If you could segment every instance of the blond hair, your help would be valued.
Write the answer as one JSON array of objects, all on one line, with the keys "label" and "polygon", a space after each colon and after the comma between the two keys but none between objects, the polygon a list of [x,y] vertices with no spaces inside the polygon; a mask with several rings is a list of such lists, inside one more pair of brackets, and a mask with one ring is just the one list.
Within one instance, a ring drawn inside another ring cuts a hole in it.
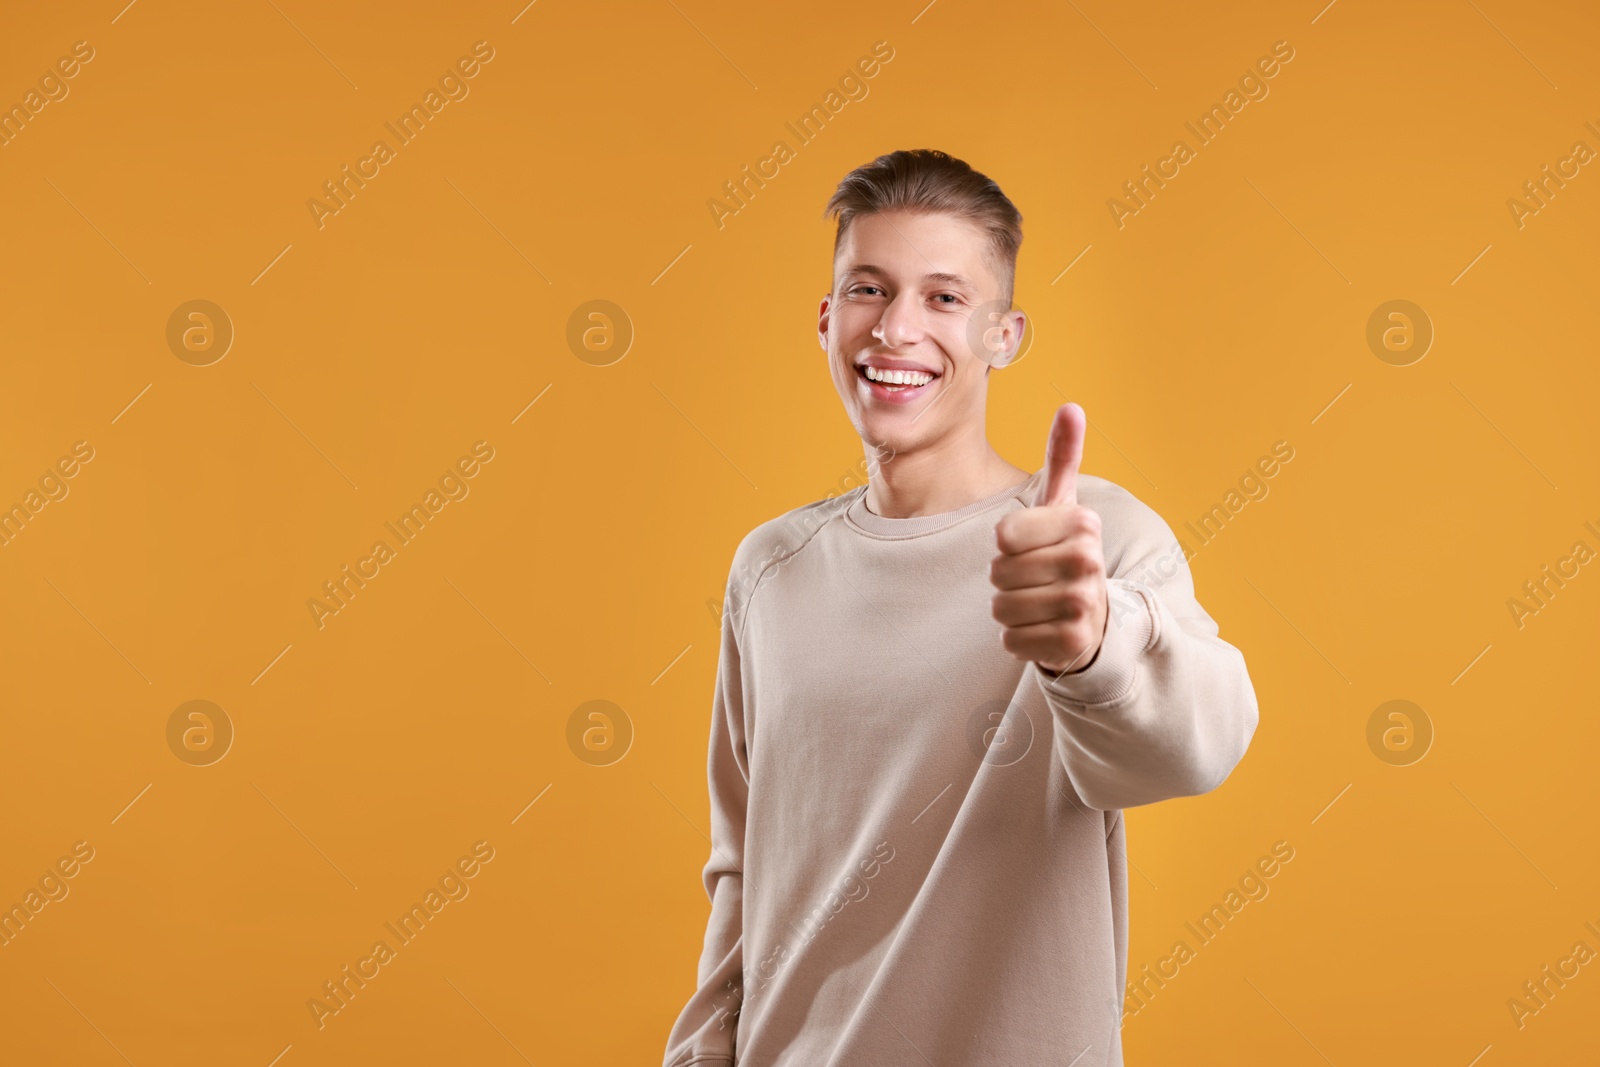
[{"label": "blond hair", "polygon": [[1001,284],[1001,296],[1009,307],[1014,295],[1015,266],[1022,239],[1022,215],[994,181],[962,161],[936,149],[895,150],[853,170],[843,178],[825,206],[824,218],[838,217],[834,251],[836,257],[850,223],[860,216],[896,210],[919,214],[947,213],[975,224],[986,234],[988,258]]}]

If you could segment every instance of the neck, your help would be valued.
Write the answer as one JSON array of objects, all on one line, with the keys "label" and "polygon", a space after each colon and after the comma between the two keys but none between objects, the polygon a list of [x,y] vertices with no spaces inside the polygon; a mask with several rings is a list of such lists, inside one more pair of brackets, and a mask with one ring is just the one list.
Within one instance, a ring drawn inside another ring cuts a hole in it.
[{"label": "neck", "polygon": [[864,446],[871,474],[865,495],[865,503],[872,513],[887,518],[908,518],[945,513],[959,509],[1026,481],[1031,473],[1008,463],[988,442],[980,426],[963,438],[943,441],[922,450],[894,455],[888,462],[878,463],[872,448]]}]

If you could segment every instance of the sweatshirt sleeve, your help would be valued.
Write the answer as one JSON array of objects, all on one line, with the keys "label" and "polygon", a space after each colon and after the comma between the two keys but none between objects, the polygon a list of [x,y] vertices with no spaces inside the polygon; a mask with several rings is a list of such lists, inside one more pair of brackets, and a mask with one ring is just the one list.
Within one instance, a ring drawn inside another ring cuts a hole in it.
[{"label": "sweatshirt sleeve", "polygon": [[[712,907],[697,968],[697,987],[679,1015],[669,1035],[663,1061],[664,1067],[687,1067],[691,1065],[732,1065],[735,1060],[735,1031],[743,994],[743,874],[748,772],[741,665],[737,637],[742,612],[732,594],[723,603],[721,645],[712,708],[708,760],[711,846],[701,877]],[[737,583],[730,580],[730,594]]]},{"label": "sweatshirt sleeve", "polygon": [[1101,810],[1123,809],[1175,797],[1198,795],[1219,787],[1244,755],[1258,722],[1257,698],[1240,650],[1219,638],[1217,624],[1198,603],[1184,552],[1164,519],[1127,491],[1108,483],[1115,491],[1102,515],[1104,532],[1115,530],[1126,540],[1114,566],[1108,561],[1108,617],[1102,645],[1087,668],[1058,676],[1029,663],[1056,721],[1056,752],[1078,794],[1088,806]]}]

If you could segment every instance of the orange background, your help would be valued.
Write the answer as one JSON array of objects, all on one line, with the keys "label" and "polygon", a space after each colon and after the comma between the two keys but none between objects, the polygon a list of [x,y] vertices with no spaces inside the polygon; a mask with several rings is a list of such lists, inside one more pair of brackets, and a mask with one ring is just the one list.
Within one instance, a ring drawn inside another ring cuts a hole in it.
[{"label": "orange background", "polygon": [[[95,55],[0,153],[6,253],[0,260],[0,504],[18,501],[81,439],[95,455],[0,553],[0,594],[7,606],[0,903],[19,901],[80,840],[95,854],[0,954],[0,1061],[80,1064],[655,1063],[692,984],[705,921],[706,747],[722,588],[736,543],[755,524],[836,490],[862,458],[813,334],[833,237],[820,209],[843,173],[892,148],[941,147],[997,179],[1026,217],[1016,293],[1037,341],[991,388],[990,438],[1013,463],[1036,469],[1052,412],[1066,397],[1090,415],[1084,469],[1125,485],[1182,532],[1281,439],[1296,455],[1191,563],[1200,600],[1247,659],[1262,711],[1251,752],[1218,792],[1129,812],[1131,975],[1154,963],[1280,839],[1296,857],[1123,1028],[1129,1063],[1552,1064],[1592,1057],[1600,984],[1591,962],[1519,1030],[1506,1003],[1600,924],[1593,668],[1600,576],[1591,562],[1519,630],[1506,602],[1600,524],[1593,249],[1600,191],[1592,162],[1519,229],[1505,203],[1600,124],[1593,5],[1561,3],[1123,5],[845,4],[763,10],[733,3],[334,5],[111,2],[13,9],[0,36],[0,102],[17,102],[80,39]],[[319,1031],[307,1004],[479,840],[495,849],[469,888]],[[495,450],[469,487],[319,630],[306,605],[479,440]],[[1106,204],[1281,39],[1296,53],[1228,127],[1119,230]],[[480,39],[495,50],[468,86],[320,229],[306,205]],[[1367,318],[1392,298],[1423,307],[1437,334],[1421,361],[1393,367],[1367,347]],[[222,707],[237,734],[219,763],[187,766],[166,741],[173,709],[198,698]],[[167,347],[168,317],[195,298],[220,305],[237,334],[221,361],[194,367]],[[1367,747],[1368,718],[1393,698],[1420,705],[1436,734],[1424,759],[1395,767]],[[596,367],[568,348],[568,316],[594,298],[620,305],[636,333],[621,361]],[[620,762],[592,767],[566,741],[573,709],[599,698],[623,708],[635,737]],[[895,54],[810,145],[784,130],[882,39]],[[719,229],[706,202],[782,137],[796,156]]]}]

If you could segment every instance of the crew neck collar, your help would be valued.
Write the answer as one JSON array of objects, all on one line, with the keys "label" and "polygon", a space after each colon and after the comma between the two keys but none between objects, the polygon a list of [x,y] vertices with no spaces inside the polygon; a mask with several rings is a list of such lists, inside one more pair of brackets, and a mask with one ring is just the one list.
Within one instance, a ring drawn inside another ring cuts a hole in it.
[{"label": "crew neck collar", "polygon": [[861,533],[885,539],[921,536],[948,528],[996,507],[1011,499],[1019,499],[1025,507],[1031,503],[1042,473],[1042,467],[1026,480],[956,510],[920,516],[895,518],[881,516],[868,510],[866,503],[866,486],[862,487],[843,515],[847,523]]}]

